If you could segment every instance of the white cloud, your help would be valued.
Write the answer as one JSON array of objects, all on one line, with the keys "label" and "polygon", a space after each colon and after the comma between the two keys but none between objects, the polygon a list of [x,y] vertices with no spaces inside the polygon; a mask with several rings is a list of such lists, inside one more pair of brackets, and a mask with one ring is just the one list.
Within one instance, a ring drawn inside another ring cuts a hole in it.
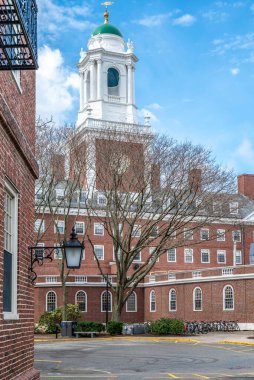
[{"label": "white cloud", "polygon": [[242,62],[243,63],[253,63],[254,51],[254,32],[243,35],[229,36],[225,38],[217,41],[218,42],[213,41],[214,48],[211,53],[217,55],[231,54],[231,61],[238,62],[238,64]]},{"label": "white cloud", "polygon": [[78,74],[70,71],[64,67],[64,62],[63,57],[59,49],[52,49],[47,46],[45,46],[39,49],[39,68],[37,74],[37,115],[44,119],[50,119],[51,115],[56,124],[62,124],[66,122],[70,122],[72,120],[68,120],[68,114],[72,111],[78,96],[78,85],[79,79]]},{"label": "white cloud", "polygon": [[214,10],[210,10],[208,11],[203,13],[202,16],[206,19],[207,19],[211,22],[218,23],[223,22],[227,19],[229,15],[225,12]]},{"label": "white cloud", "polygon": [[235,76],[239,74],[240,70],[239,68],[231,68],[230,71],[233,76]]},{"label": "white cloud", "polygon": [[79,6],[70,6],[58,5],[52,0],[37,0],[39,12],[38,25],[39,33],[44,34],[49,34],[53,38],[61,34],[63,31],[72,29],[83,31],[81,30],[91,29],[96,26],[86,19],[90,16],[91,12],[90,8],[88,7],[87,3],[83,3],[83,5]]},{"label": "white cloud", "polygon": [[243,159],[249,163],[253,163],[254,159],[254,147],[251,143],[249,139],[245,138],[244,138],[239,146],[236,151],[236,156],[237,156]]},{"label": "white cloud", "polygon": [[140,25],[148,27],[153,26],[157,26],[161,25],[164,21],[172,15],[171,13],[165,13],[167,14],[162,14],[147,16],[139,20],[136,20],[135,22]]},{"label": "white cloud", "polygon": [[196,22],[196,18],[193,16],[189,14],[186,14],[182,16],[173,20],[173,25],[177,25],[187,27],[192,25]]},{"label": "white cloud", "polygon": [[146,108],[150,109],[159,110],[163,108],[160,104],[156,103],[154,103],[147,105]]}]

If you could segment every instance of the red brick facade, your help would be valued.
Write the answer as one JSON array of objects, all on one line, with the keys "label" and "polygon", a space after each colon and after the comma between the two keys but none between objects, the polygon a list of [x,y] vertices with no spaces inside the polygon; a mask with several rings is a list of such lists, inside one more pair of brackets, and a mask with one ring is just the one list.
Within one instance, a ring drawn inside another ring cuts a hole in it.
[{"label": "red brick facade", "polygon": [[[21,83],[19,88],[11,71],[6,72],[0,71],[0,201],[1,205],[0,210],[0,313],[0,378],[5,380],[14,379],[39,379],[38,371],[33,368],[33,349],[34,306],[33,287],[29,278],[28,268],[30,263],[28,248],[32,241],[32,236],[34,216],[34,181],[38,174],[38,168],[34,157],[35,139],[35,73],[23,71],[21,75]],[[4,210],[5,186],[6,182],[10,183],[17,193],[18,203],[18,219],[17,262],[17,312],[18,316],[14,319],[6,319],[3,310],[3,290],[4,240]]]}]

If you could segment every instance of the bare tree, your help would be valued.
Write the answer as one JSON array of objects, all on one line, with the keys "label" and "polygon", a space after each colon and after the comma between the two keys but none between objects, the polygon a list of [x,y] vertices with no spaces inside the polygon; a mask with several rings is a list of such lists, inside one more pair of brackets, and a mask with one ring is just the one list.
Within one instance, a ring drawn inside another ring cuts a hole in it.
[{"label": "bare tree", "polygon": [[[41,174],[37,188],[40,195],[37,204],[37,214],[50,213],[52,222],[57,225],[60,207],[67,225],[71,207],[76,201],[76,209],[80,209],[78,193],[86,194],[83,200],[84,214],[87,221],[86,238],[92,248],[101,275],[108,281],[108,277],[96,253],[90,226],[95,220],[101,223],[112,242],[115,255],[116,281],[109,283],[114,297],[112,319],[118,321],[121,317],[122,310],[129,296],[152,270],[158,258],[163,255],[171,248],[186,246],[186,239],[189,235],[188,246],[200,243],[193,238],[193,232],[214,222],[219,222],[229,214],[229,203],[235,199],[235,178],[232,172],[224,169],[212,159],[211,152],[200,146],[195,146],[188,142],[179,143],[165,136],[155,136],[146,128],[129,128],[125,124],[120,129],[112,124],[103,129],[93,125],[80,131],[66,128],[55,128],[52,124],[38,123],[37,156],[40,162]],[[66,281],[68,274],[62,260],[60,269],[63,292],[63,304],[67,304]],[[62,199],[55,201],[54,192],[59,188],[63,188]],[[66,155],[66,167],[63,169],[63,150]],[[217,236],[215,232],[207,238],[213,239]],[[140,258],[140,251],[147,251],[142,256],[142,262]]]}]

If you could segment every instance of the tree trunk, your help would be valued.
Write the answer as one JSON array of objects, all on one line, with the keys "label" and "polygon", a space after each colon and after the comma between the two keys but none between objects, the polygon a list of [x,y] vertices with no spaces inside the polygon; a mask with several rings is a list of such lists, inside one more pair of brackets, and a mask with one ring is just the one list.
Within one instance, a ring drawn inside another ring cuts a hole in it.
[{"label": "tree trunk", "polygon": [[117,286],[115,290],[114,297],[113,307],[112,312],[112,321],[120,322],[121,320],[121,314],[124,304],[123,306],[124,289],[123,289],[119,286]]}]

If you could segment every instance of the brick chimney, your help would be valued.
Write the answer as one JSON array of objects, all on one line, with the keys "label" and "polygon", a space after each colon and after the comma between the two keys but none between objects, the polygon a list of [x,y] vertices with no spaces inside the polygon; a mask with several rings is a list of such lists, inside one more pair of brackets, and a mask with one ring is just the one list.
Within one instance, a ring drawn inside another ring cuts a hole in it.
[{"label": "brick chimney", "polygon": [[160,187],[160,166],[156,164],[155,163],[152,167],[151,179],[151,183],[152,187],[153,190],[161,188]]},{"label": "brick chimney", "polygon": [[238,193],[243,195],[249,198],[254,200],[254,175],[252,174],[243,174],[239,176],[238,177]]},{"label": "brick chimney", "polygon": [[191,169],[189,172],[189,188],[191,192],[200,192],[201,190],[201,176],[202,172],[201,169],[195,168],[196,169]]},{"label": "brick chimney", "polygon": [[51,163],[51,167],[52,173],[56,180],[59,181],[63,181],[65,178],[65,159],[64,155],[60,154],[55,154],[52,156]]}]

